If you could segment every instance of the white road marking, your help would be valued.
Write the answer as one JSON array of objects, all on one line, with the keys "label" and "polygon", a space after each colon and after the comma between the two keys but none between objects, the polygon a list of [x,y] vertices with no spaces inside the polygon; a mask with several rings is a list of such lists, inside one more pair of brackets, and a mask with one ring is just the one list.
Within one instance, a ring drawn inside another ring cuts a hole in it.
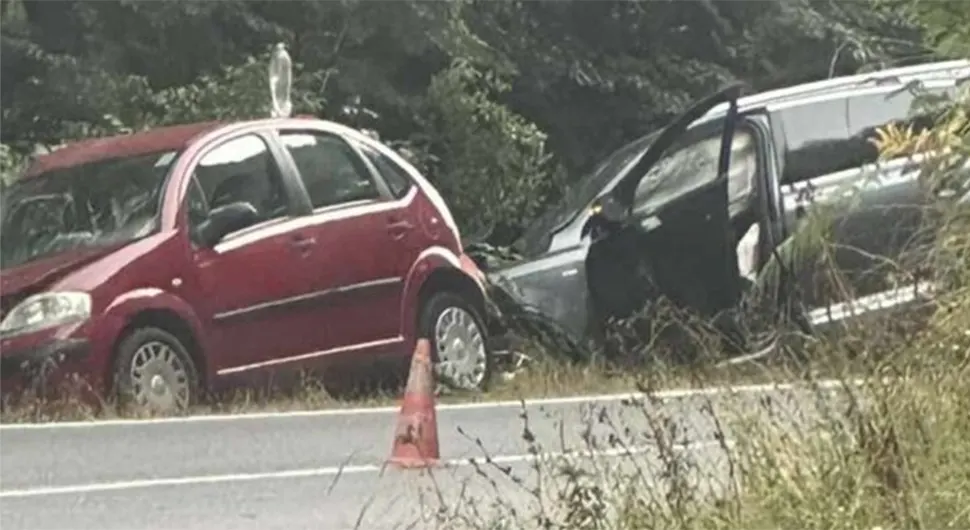
[{"label": "white road marking", "polygon": [[[172,486],[187,486],[207,484],[324,477],[337,477],[345,475],[421,472],[423,470],[398,470],[389,465],[362,464],[358,465],[332,466],[271,472],[212,475],[121,481],[58,486],[0,490],[1,499],[64,495],[71,495]],[[487,466],[491,464],[509,464],[552,459],[573,459],[616,458],[641,454],[657,450],[656,446],[637,446],[627,448],[596,451],[554,452],[535,454],[503,455],[488,457],[453,459],[441,461],[438,466],[431,468],[431,472],[471,466]],[[676,448],[681,450],[720,447],[722,442],[714,441],[677,444]]]},{"label": "white road marking", "polygon": [[878,311],[891,309],[912,303],[922,299],[928,300],[936,290],[936,285],[931,282],[920,282],[916,284],[912,284],[865,296],[845,302],[833,304],[827,307],[821,307],[811,310],[808,315],[812,325],[818,325],[832,323]]},{"label": "white road marking", "polygon": [[[619,394],[583,395],[523,400],[488,401],[467,403],[441,404],[436,407],[437,412],[508,408],[536,407],[643,399],[647,398],[665,400],[728,394],[758,394],[779,391],[816,388],[825,390],[864,384],[863,380],[846,381],[826,379],[807,383],[780,383],[720,386],[664,390],[646,394],[637,392]],[[182,416],[144,419],[119,419],[87,421],[32,423],[10,423],[0,424],[0,432],[6,431],[45,429],[93,428],[102,427],[164,425],[178,423],[196,423],[318,417],[375,414],[394,414],[400,410],[396,405],[382,407],[348,408],[233,414],[222,414]]]}]

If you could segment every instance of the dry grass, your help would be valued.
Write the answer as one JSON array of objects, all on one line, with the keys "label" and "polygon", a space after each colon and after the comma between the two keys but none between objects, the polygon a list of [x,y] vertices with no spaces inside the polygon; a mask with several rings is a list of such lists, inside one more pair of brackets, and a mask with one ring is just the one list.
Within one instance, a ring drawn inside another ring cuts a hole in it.
[{"label": "dry grass", "polygon": [[[509,377],[497,377],[490,390],[484,393],[445,392],[439,396],[439,403],[458,403],[549,398],[570,396],[636,392],[641,389],[677,389],[728,384],[736,385],[768,383],[802,379],[808,376],[823,377],[836,376],[859,369],[851,365],[826,359],[817,363],[819,368],[801,364],[798,369],[782,364],[747,363],[736,365],[718,365],[703,362],[692,365],[665,365],[657,361],[636,366],[621,366],[599,362],[588,364],[566,364],[536,355],[536,360]],[[348,408],[393,406],[398,404],[401,388],[385,388],[336,398],[316,380],[304,380],[290,386],[268,390],[245,389],[224,393],[186,411],[187,415],[261,413]],[[32,423],[66,421],[86,421],[158,417],[148,412],[120,411],[112,402],[94,406],[72,397],[53,400],[25,399],[20,403],[6,407],[0,414],[0,423]]]},{"label": "dry grass", "polygon": [[[585,394],[634,392],[643,381],[654,379],[656,373],[664,373],[664,384],[671,388],[689,387],[697,384],[696,375],[685,369],[675,370],[654,367],[631,370],[621,370],[605,365],[567,365],[546,361],[539,361],[517,373],[510,379],[496,382],[490,391],[483,393],[445,393],[439,397],[439,403],[454,403],[559,397]],[[400,389],[385,389],[349,397],[334,397],[322,385],[312,381],[307,381],[285,390],[260,391],[242,390],[226,394],[189,410],[188,415],[211,414],[239,414],[346,408],[392,406],[398,404]],[[21,403],[6,408],[0,415],[0,423],[26,423],[64,421],[88,421],[127,418],[149,418],[152,414],[121,412],[111,402],[97,407],[70,397],[47,401],[27,398]],[[718,380],[737,383],[770,381],[774,378],[767,370],[754,370],[749,367],[719,369]]]},{"label": "dry grass", "polygon": [[[844,389],[811,388],[815,375],[789,371],[786,377],[810,383],[796,394],[775,393],[773,399],[713,396],[693,401],[694,424],[710,424],[705,432],[687,432],[681,419],[686,413],[652,396],[665,384],[725,384],[718,374],[621,379],[642,389],[644,398],[626,403],[622,411],[603,409],[591,430],[598,431],[579,447],[548,447],[530,437],[527,416],[522,434],[530,453],[543,454],[582,451],[619,456],[577,459],[559,455],[537,460],[527,472],[513,472],[501,464],[485,463],[479,469],[480,480],[494,484],[495,497],[463,497],[436,508],[438,518],[421,528],[583,530],[884,529],[964,530],[970,525],[970,306],[970,290],[947,297],[927,328],[894,346],[879,345],[879,351],[829,344],[813,352],[820,363],[842,362]],[[779,376],[785,369],[776,365],[770,373]],[[869,323],[864,332],[873,333],[879,326]],[[859,387],[849,381],[861,377],[866,382]],[[586,384],[581,374],[569,383]]]},{"label": "dry grass", "polygon": [[[446,392],[439,396],[439,403],[460,403],[635,392],[646,389],[655,390],[783,382],[811,378],[828,378],[863,372],[868,361],[864,356],[853,357],[830,355],[825,342],[798,345],[813,350],[808,356],[813,362],[785,363],[774,356],[767,362],[748,362],[735,365],[699,360],[690,364],[676,363],[665,364],[661,359],[671,355],[661,354],[646,362],[616,364],[598,361],[585,364],[568,364],[535,352],[534,361],[510,377],[496,377],[491,389],[484,393]],[[247,389],[225,392],[187,410],[188,415],[260,413],[349,408],[395,406],[401,393],[401,388],[387,388],[338,396],[334,396],[316,380],[306,379],[280,387],[259,390]],[[89,421],[128,418],[149,418],[158,416],[149,412],[121,411],[113,403],[105,402],[96,407],[72,396],[78,393],[64,392],[69,397],[52,400],[24,398],[17,405],[8,405],[0,414],[0,423],[31,423],[65,421]],[[846,334],[841,334],[843,344],[856,344],[855,349],[871,347],[878,342],[896,342],[866,328],[860,328],[851,333],[851,341],[846,341]]]}]

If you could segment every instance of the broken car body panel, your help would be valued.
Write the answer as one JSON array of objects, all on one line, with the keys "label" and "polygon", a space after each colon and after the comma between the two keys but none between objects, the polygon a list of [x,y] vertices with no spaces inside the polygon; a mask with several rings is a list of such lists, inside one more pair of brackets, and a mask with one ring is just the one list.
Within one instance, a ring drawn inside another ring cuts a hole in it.
[{"label": "broken car body panel", "polygon": [[[592,234],[592,243],[585,261],[592,307],[598,314],[621,318],[629,316],[662,293],[679,306],[689,307],[708,315],[734,306],[738,301],[740,291],[735,267],[736,256],[729,229],[727,170],[737,114],[737,101],[741,86],[735,85],[706,98],[691,108],[663,131],[651,147],[612,190],[596,201],[586,225],[600,225],[583,231]],[[720,133],[716,173],[711,181],[690,181],[686,187],[681,182],[649,181],[650,171],[669,149],[683,139],[690,125],[708,135]],[[634,209],[635,194],[652,194],[662,187],[669,188],[667,199],[659,203],[650,201]],[[710,109],[723,102],[729,103],[728,111],[722,121],[697,123]],[[688,285],[695,287],[689,292],[683,288]]]},{"label": "broken car body panel", "polygon": [[[630,239],[667,226],[661,219],[669,215],[678,217],[694,208],[695,194],[707,195],[712,217],[705,219],[717,223],[727,215],[727,193],[718,176],[698,189],[679,190],[649,211],[632,211],[633,197],[647,173],[698,119],[720,105],[726,104],[728,109],[735,109],[741,86],[733,85],[700,101],[660,132],[636,141],[620,149],[594,172],[593,179],[611,169],[609,179],[593,199],[575,210],[559,229],[554,229],[548,245],[559,249],[513,265],[492,271],[490,277],[519,302],[546,316],[566,330],[578,341],[589,331],[590,313],[604,303],[612,307],[611,313],[624,314],[643,304],[650,294],[636,291],[627,281],[633,266],[623,261]],[[719,150],[719,175],[723,175],[728,162],[727,148]],[[733,132],[733,126],[723,126],[720,137],[729,142]],[[611,277],[608,282],[589,277],[590,261],[597,277]],[[680,221],[670,218],[669,226],[678,226]],[[695,229],[706,231],[706,222]],[[608,286],[617,286],[614,294]],[[723,226],[714,230],[721,234]]]}]

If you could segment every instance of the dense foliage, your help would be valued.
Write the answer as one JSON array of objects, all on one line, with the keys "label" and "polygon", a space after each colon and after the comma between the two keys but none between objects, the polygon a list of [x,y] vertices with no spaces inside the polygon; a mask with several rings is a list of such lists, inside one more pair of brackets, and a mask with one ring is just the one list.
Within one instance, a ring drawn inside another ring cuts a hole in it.
[{"label": "dense foliage", "polygon": [[925,59],[921,22],[893,1],[837,2],[810,0],[716,2],[712,0],[631,2],[491,1],[241,1],[171,0],[167,2],[51,0],[2,0],[2,131],[4,175],[17,165],[16,157],[75,138],[124,132],[156,124],[265,115],[266,95],[263,59],[272,43],[286,41],[297,64],[294,87],[296,110],[377,129],[383,138],[408,147],[449,199],[467,233],[492,229],[497,240],[511,234],[566,183],[625,141],[655,128],[696,98],[728,80],[740,79],[759,89],[856,70],[867,65]]}]

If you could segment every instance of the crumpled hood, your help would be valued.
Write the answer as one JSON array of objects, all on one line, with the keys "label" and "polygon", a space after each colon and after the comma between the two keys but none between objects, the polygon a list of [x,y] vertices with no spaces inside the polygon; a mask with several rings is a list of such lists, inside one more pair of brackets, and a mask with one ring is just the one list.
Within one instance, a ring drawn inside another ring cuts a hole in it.
[{"label": "crumpled hood", "polygon": [[93,249],[81,249],[62,252],[18,266],[3,270],[0,274],[0,292],[5,300],[9,298],[18,298],[41,291],[62,278],[92,262],[116,250],[119,246],[110,246]]}]

